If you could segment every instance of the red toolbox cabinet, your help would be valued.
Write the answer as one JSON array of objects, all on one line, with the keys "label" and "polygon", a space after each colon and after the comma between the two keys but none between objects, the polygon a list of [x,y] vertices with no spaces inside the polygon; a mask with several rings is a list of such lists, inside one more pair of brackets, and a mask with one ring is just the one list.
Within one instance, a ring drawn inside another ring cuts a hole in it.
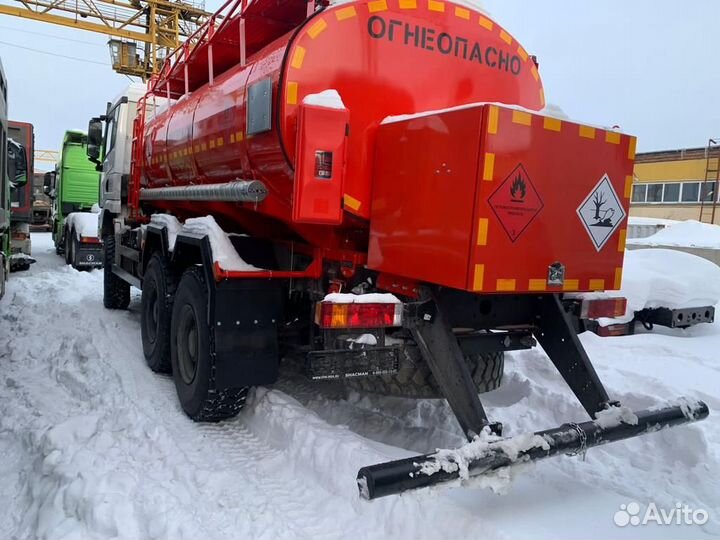
[{"label": "red toolbox cabinet", "polygon": [[620,285],[636,142],[635,137],[495,104],[480,104],[385,121],[378,129],[375,152],[368,267],[385,273],[476,292],[579,291],[617,289]]}]

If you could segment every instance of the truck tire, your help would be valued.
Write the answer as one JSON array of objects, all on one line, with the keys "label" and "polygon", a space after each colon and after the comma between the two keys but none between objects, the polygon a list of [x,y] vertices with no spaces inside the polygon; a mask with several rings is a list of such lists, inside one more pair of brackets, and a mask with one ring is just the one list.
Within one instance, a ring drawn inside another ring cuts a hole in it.
[{"label": "truck tire", "polygon": [[245,387],[217,390],[214,375],[214,357],[211,353],[211,330],[207,321],[208,298],[206,284],[201,269],[193,267],[185,271],[178,285],[172,309],[170,340],[172,373],[180,403],[184,411],[191,419],[201,422],[215,422],[235,416],[244,406],[249,388]]},{"label": "truck tire", "polygon": [[103,271],[104,275],[103,302],[104,306],[108,309],[126,309],[130,301],[130,285],[117,276],[112,271],[112,266],[114,262],[115,242],[114,234],[108,234],[103,237]]},{"label": "truck tire", "polygon": [[64,237],[64,256],[66,264],[73,264],[72,251],[72,238],[71,233],[67,230],[65,230]]},{"label": "truck tire", "polygon": [[[409,346],[402,349],[397,373],[392,374],[352,378],[345,379],[346,386],[353,389],[378,394],[402,397],[417,398],[442,398],[443,396],[438,385],[427,364],[422,358],[419,349],[415,346]],[[501,386],[504,369],[504,352],[499,352],[483,354],[469,355],[465,357],[466,362],[479,393],[489,392]]]},{"label": "truck tire", "polygon": [[75,234],[72,235],[71,246],[72,251],[71,254],[71,264],[75,269],[79,269],[77,263],[78,263],[77,258],[80,247],[79,246],[80,242]]},{"label": "truck tire", "polygon": [[50,226],[51,228],[54,244],[55,242],[55,248],[56,254],[61,255],[64,253],[64,239],[60,235],[58,230],[59,224],[57,220],[53,220],[53,224]]},{"label": "truck tire", "polygon": [[170,328],[173,300],[176,288],[176,284],[167,258],[156,252],[151,258],[144,275],[142,286],[141,331],[143,351],[147,364],[153,372],[166,373],[171,373],[170,350]]}]

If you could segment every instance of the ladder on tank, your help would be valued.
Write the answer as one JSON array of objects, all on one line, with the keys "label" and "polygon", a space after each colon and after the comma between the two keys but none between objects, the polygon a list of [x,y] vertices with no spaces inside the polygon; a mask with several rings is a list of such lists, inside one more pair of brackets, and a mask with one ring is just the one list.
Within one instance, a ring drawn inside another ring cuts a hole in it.
[{"label": "ladder on tank", "polygon": [[[706,159],[705,178],[700,190],[700,210],[699,221],[706,223],[715,223],[718,200],[718,194],[720,186],[720,138],[714,139],[710,137],[706,151]],[[717,217],[720,218],[720,212]]]}]

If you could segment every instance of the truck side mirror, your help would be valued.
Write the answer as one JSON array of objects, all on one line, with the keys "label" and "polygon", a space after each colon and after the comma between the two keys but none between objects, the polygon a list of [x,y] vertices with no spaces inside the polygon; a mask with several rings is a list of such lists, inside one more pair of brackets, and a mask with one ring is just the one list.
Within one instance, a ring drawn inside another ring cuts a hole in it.
[{"label": "truck side mirror", "polygon": [[55,182],[55,174],[54,170],[49,172],[46,172],[44,176],[43,189],[44,194],[50,197],[51,199],[55,199],[55,192],[54,188]]},{"label": "truck side mirror", "polygon": [[27,157],[25,147],[11,139],[8,140],[7,152],[8,158],[11,163],[11,176],[14,187],[21,187],[27,184]]},{"label": "truck side mirror", "polygon": [[98,163],[100,158],[102,142],[102,123],[101,119],[96,117],[91,119],[88,126],[87,154],[91,162]]}]

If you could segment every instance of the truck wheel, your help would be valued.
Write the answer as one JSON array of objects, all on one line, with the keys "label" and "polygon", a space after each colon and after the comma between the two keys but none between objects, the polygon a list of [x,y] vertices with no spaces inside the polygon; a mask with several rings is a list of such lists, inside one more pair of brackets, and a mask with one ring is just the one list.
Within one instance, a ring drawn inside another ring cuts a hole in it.
[{"label": "truck wheel", "polygon": [[77,264],[77,260],[79,249],[79,245],[80,243],[75,234],[72,234],[71,247],[72,251],[71,252],[71,264],[73,268],[78,269]]},{"label": "truck wheel", "polygon": [[61,255],[64,253],[64,245],[63,240],[60,236],[58,229],[59,224],[58,224],[57,220],[54,220],[52,225],[50,226],[51,228],[53,239],[54,241],[56,254]]},{"label": "truck wheel", "polygon": [[[345,379],[345,384],[350,388],[377,394],[415,398],[442,398],[443,396],[438,385],[427,364],[422,358],[419,349],[415,346],[408,346],[401,351],[397,373],[392,374]],[[504,368],[504,352],[499,352],[485,354],[469,355],[465,357],[466,362],[479,393],[489,392],[499,387],[502,381]]]},{"label": "truck wheel", "polygon": [[112,266],[114,261],[115,239],[113,234],[103,236],[103,270],[104,274],[103,303],[106,308],[111,309],[126,309],[130,301],[130,285],[117,276],[112,271]]},{"label": "truck wheel", "polygon": [[175,280],[166,257],[156,253],[151,258],[144,275],[142,286],[141,330],[143,350],[146,361],[151,370],[155,372],[166,373],[171,372],[170,355],[170,324],[172,312],[172,305],[176,287]]},{"label": "truck wheel", "polygon": [[65,230],[64,237],[64,256],[66,264],[73,264],[72,253],[72,242],[71,233],[67,230]]},{"label": "truck wheel", "polygon": [[191,268],[185,271],[178,286],[172,309],[170,339],[172,372],[180,404],[187,415],[195,421],[218,421],[235,416],[243,408],[247,395],[248,387],[217,390],[214,378],[214,357],[211,353],[211,331],[207,319],[208,298],[205,280],[201,270],[197,268]]}]

